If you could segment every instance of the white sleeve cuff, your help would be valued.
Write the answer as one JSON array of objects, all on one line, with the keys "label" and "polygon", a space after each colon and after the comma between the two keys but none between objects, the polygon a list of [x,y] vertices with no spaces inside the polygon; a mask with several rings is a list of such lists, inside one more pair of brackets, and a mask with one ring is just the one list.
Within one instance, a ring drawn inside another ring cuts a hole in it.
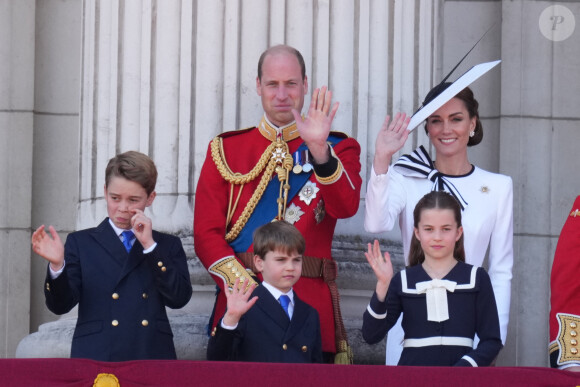
[{"label": "white sleeve cuff", "polygon": [[53,280],[59,277],[60,275],[64,270],[66,263],[64,260],[62,268],[57,271],[54,271],[51,267],[50,262],[49,265],[49,271],[51,279],[53,279]]},{"label": "white sleeve cuff", "polygon": [[155,241],[154,244],[150,247],[148,249],[144,250],[143,251],[144,254],[147,254],[154,250],[157,245],[157,244]]},{"label": "white sleeve cuff", "polygon": [[478,365],[470,356],[466,355],[465,355],[461,358],[464,360],[465,360],[470,363],[472,367],[478,367]]},{"label": "white sleeve cuff", "polygon": [[387,315],[386,311],[384,314],[378,314],[374,312],[369,304],[367,307],[367,311],[368,311],[370,315],[376,319],[385,319]]},{"label": "white sleeve cuff", "polygon": [[220,322],[221,327],[227,330],[235,330],[237,328],[238,324],[236,323],[235,325],[231,326],[225,325],[223,322],[223,318]]}]

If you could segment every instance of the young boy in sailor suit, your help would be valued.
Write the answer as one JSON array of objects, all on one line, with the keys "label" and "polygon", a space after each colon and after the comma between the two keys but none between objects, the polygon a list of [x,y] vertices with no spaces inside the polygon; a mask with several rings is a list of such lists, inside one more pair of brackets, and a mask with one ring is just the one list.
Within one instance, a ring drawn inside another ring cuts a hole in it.
[{"label": "young boy in sailor suit", "polygon": [[322,362],[322,354],[320,328],[318,313],[314,308],[300,300],[292,288],[300,277],[302,270],[302,255],[305,249],[304,239],[299,231],[292,225],[284,221],[277,221],[260,226],[254,233],[254,263],[256,270],[262,273],[263,279],[261,285],[251,284],[247,278],[242,282],[237,278],[232,289],[226,292],[227,302],[227,309],[223,317],[212,333],[209,341],[207,354],[208,360],[226,360],[264,362],[307,363]]}]

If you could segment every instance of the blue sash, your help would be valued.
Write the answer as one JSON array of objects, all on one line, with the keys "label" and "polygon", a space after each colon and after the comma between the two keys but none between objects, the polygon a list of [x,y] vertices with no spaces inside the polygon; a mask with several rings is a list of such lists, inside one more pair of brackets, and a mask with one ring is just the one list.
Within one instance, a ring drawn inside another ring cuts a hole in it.
[{"label": "blue sash", "polygon": [[[271,179],[266,188],[264,193],[244,227],[236,239],[229,243],[235,252],[246,252],[253,242],[253,234],[254,230],[262,225],[272,221],[278,214],[278,207],[277,200],[279,196],[280,188],[280,183],[278,179]],[[312,172],[296,174],[291,171],[289,178],[290,189],[288,193],[288,204],[295,197],[310,178]],[[327,140],[333,147],[344,139],[330,134]],[[302,143],[296,151],[303,151],[307,149],[305,143]]]}]

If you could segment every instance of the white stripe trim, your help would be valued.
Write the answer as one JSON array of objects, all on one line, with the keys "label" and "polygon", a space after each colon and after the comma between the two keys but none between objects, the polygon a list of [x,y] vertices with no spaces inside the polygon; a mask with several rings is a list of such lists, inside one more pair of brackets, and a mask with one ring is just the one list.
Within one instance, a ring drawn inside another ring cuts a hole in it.
[{"label": "white stripe trim", "polygon": [[471,271],[470,282],[471,283],[465,284],[458,284],[456,287],[456,289],[473,289],[475,286],[476,281],[477,267],[475,266],[473,266]]},{"label": "white stripe trim", "polygon": [[368,311],[370,315],[376,319],[385,319],[387,315],[386,311],[384,314],[378,314],[372,310],[371,305],[370,307],[370,303],[367,307],[367,311]]},{"label": "white stripe trim", "polygon": [[418,291],[415,289],[409,289],[408,286],[406,274],[406,270],[404,269],[400,271],[401,275],[402,287],[402,291],[403,293],[414,294],[418,294]]},{"label": "white stripe trim", "polygon": [[462,337],[439,336],[430,337],[417,339],[405,339],[403,343],[403,347],[421,347],[442,345],[453,346],[464,346],[468,347],[473,348],[473,339]]},{"label": "white stripe trim", "polygon": [[465,354],[462,358],[462,359],[467,361],[468,362],[473,366],[471,367],[478,367],[478,365],[470,356],[466,355]]}]

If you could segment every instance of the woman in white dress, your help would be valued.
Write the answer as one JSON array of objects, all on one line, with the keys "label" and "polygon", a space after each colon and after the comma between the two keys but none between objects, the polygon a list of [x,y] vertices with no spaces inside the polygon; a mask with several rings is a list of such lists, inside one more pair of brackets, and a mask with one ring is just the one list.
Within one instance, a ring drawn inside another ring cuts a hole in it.
[{"label": "woman in white dress", "polygon": [[[479,144],[484,136],[478,112],[478,102],[474,99],[473,92],[467,87],[452,98],[426,119],[425,129],[435,150],[435,158],[433,162],[422,145],[411,154],[403,156],[391,167],[392,156],[401,149],[410,134],[407,128],[410,119],[403,114],[397,114],[391,123],[388,115],[377,136],[374,159],[366,195],[365,229],[370,232],[377,233],[391,230],[398,219],[407,266],[409,248],[413,231],[413,210],[418,200],[431,190],[444,190],[451,193],[459,201],[463,211],[463,222],[467,263],[477,266],[482,266],[486,254],[489,250],[488,270],[497,303],[502,341],[505,345],[509,317],[513,255],[513,191],[511,177],[486,171],[471,164],[468,158],[467,147]],[[394,365],[398,362],[402,348],[403,332],[400,326],[392,328],[387,338],[387,364]],[[424,107],[452,83],[442,83],[430,91],[424,101]]]}]

